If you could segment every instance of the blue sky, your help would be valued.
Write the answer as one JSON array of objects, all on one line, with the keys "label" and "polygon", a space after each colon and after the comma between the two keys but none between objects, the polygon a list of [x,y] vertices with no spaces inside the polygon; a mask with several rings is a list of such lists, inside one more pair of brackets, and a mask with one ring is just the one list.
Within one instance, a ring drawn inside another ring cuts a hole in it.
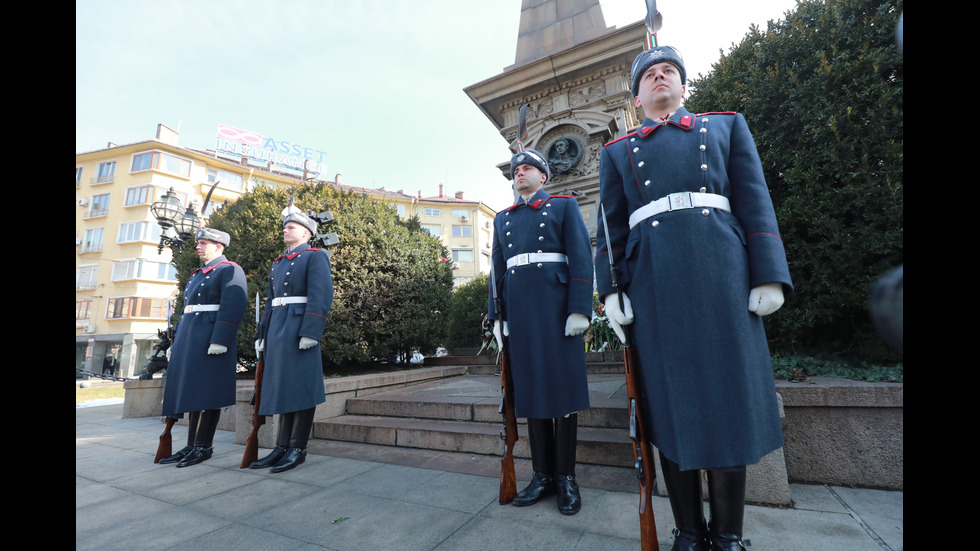
[{"label": "blue sky", "polygon": [[[509,159],[508,144],[462,89],[499,74],[515,60],[521,0],[280,0],[76,0],[76,154],[101,149],[109,142],[124,144],[152,139],[159,122],[180,132],[180,145],[200,149],[213,148],[219,123],[319,150],[327,153],[325,179],[341,171],[344,184],[434,196],[442,183],[446,194],[462,191],[465,199],[482,201],[497,211],[512,203],[510,185],[494,166]],[[684,56],[689,78],[710,72],[712,63],[742,39],[753,22],[765,30],[767,21],[782,19],[796,0],[658,0],[663,20],[658,43],[677,46]],[[646,3],[641,0],[601,0],[606,25],[621,27],[644,19]]]}]

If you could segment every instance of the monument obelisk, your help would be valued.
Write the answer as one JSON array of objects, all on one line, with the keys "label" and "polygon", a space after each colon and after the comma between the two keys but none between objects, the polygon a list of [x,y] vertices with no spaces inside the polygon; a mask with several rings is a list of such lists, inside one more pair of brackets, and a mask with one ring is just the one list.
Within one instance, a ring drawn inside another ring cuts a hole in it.
[{"label": "monument obelisk", "polygon": [[[523,0],[515,59],[515,63],[497,75],[463,89],[517,152],[516,131],[519,108],[526,103],[529,138],[525,145],[547,156],[552,175],[545,188],[550,194],[575,194],[591,236],[596,236],[599,177],[599,157],[602,145],[633,130],[643,120],[631,98],[629,72],[632,61],[645,47],[646,29],[642,21],[619,28],[606,26],[599,0]],[[499,167],[504,177],[509,179],[509,155],[502,155]]]}]

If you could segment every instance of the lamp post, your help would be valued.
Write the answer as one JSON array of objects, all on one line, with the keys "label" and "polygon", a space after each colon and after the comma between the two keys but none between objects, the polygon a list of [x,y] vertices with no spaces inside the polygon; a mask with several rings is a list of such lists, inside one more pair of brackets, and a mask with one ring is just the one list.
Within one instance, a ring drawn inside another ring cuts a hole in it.
[{"label": "lamp post", "polygon": [[[162,198],[151,205],[151,212],[162,229],[160,241],[158,248],[158,254],[162,254],[162,250],[165,246],[178,250],[184,242],[192,239],[200,227],[200,220],[195,212],[192,204],[184,209],[172,186]],[[175,233],[174,237],[168,234],[171,228]]]}]

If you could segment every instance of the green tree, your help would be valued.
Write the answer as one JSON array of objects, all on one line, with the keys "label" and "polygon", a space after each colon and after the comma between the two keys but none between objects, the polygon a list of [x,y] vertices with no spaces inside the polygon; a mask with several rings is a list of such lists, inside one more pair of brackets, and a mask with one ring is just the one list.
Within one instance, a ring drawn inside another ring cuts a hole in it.
[{"label": "green tree", "polygon": [[[452,289],[452,268],[442,260],[448,253],[440,241],[416,224],[400,221],[393,209],[363,195],[335,190],[326,186],[305,185],[298,188],[294,202],[301,210],[316,213],[330,211],[335,219],[328,226],[319,228],[321,232],[337,232],[340,243],[330,248],[334,298],[321,344],[325,368],[364,362],[417,348],[429,353],[445,339],[446,320]],[[214,214],[208,224],[231,234],[232,243],[225,254],[243,267],[248,281],[250,305],[257,291],[264,303],[268,290],[268,273],[275,258],[286,250],[282,241],[280,212],[290,200],[287,190],[259,187]],[[250,307],[239,333],[239,359],[245,365],[254,365],[253,335],[255,330],[254,312]],[[175,256],[178,272],[178,286],[182,291],[190,273],[200,265],[191,245]]]},{"label": "green tree", "polygon": [[896,27],[902,8],[902,0],[802,0],[782,21],[770,21],[765,32],[753,26],[743,40],[717,62],[709,75],[691,80],[692,93],[685,106],[692,112],[739,111],[746,117],[757,144],[777,214],[796,291],[779,312],[767,318],[767,330],[775,348],[786,351],[819,350],[873,360],[893,360],[895,355],[876,334],[868,316],[868,298],[874,283],[883,273],[903,262],[903,60],[896,43]]},{"label": "green tree", "polygon": [[489,275],[483,274],[458,287],[453,293],[448,320],[448,327],[447,348],[452,351],[458,348],[469,347],[480,347],[483,342],[482,326],[484,318],[487,314],[488,302]]}]

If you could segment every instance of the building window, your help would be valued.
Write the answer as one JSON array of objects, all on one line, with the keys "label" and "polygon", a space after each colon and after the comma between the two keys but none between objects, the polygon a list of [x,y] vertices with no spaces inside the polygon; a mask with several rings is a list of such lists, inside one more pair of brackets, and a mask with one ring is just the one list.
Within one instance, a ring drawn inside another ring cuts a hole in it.
[{"label": "building window", "polygon": [[452,216],[455,218],[463,217],[464,216],[468,216],[469,212],[468,210],[464,209],[453,209],[452,212]]},{"label": "building window", "polygon": [[440,216],[441,211],[437,208],[424,208],[424,215],[427,216],[433,216],[435,217]]},{"label": "building window", "polygon": [[399,218],[405,218],[405,205],[399,204],[395,206],[396,211]]},{"label": "building window", "polygon": [[153,151],[134,155],[131,172],[147,170],[157,170],[186,178],[190,177],[191,162],[181,158],[158,151]]},{"label": "building window", "polygon": [[83,253],[100,252],[102,249],[104,232],[104,228],[94,228],[86,230],[81,252]]},{"label": "building window", "polygon": [[136,279],[163,280],[164,281],[176,281],[176,268],[169,263],[157,262],[140,258],[132,259],[120,260],[113,263],[111,278],[112,282]]},{"label": "building window", "polygon": [[79,188],[82,177],[83,167],[77,166],[76,167],[76,188]]},{"label": "building window", "polygon": [[[270,188],[275,188],[278,186],[273,181],[267,180],[253,176],[250,180],[250,191],[255,189],[259,186],[264,186]],[[209,174],[209,181],[214,182]],[[208,173],[212,172],[210,169]]]},{"label": "building window", "polygon": [[139,297],[118,297],[108,299],[106,315],[106,319],[117,319],[136,318],[155,319],[162,320],[166,318],[165,310],[168,299],[145,298]]},{"label": "building window", "polygon": [[106,216],[108,213],[110,194],[92,195],[88,217],[99,217]]},{"label": "building window", "polygon": [[116,166],[116,161],[109,161],[107,162],[99,163],[95,183],[97,184],[108,183],[114,181],[114,174]]},{"label": "building window", "polygon": [[90,317],[92,302],[89,298],[85,300],[76,300],[76,321],[84,321],[90,319]]},{"label": "building window", "polygon": [[434,236],[441,237],[441,225],[435,224],[420,224],[420,226]]},{"label": "building window", "polygon": [[90,264],[86,265],[81,265],[77,268],[76,275],[76,290],[87,289],[94,289],[96,285],[97,271],[97,264]]},{"label": "building window", "polygon": [[473,262],[474,257],[473,255],[473,251],[469,249],[453,249],[452,254],[452,260],[455,262]]},{"label": "building window", "polygon": [[243,190],[243,182],[242,175],[237,173],[221,170],[208,169],[208,182],[213,185],[215,181],[220,181],[219,187],[226,189],[236,190],[240,191]]},{"label": "building window", "polygon": [[126,222],[120,224],[119,231],[117,238],[117,243],[146,242],[155,242],[159,241],[161,229],[158,224],[144,220],[142,221]]},{"label": "building window", "polygon": [[156,188],[151,185],[145,185],[127,188],[123,206],[150,205],[155,199]]},{"label": "building window", "polygon": [[472,230],[471,226],[455,225],[452,228],[452,237],[472,237]]}]

